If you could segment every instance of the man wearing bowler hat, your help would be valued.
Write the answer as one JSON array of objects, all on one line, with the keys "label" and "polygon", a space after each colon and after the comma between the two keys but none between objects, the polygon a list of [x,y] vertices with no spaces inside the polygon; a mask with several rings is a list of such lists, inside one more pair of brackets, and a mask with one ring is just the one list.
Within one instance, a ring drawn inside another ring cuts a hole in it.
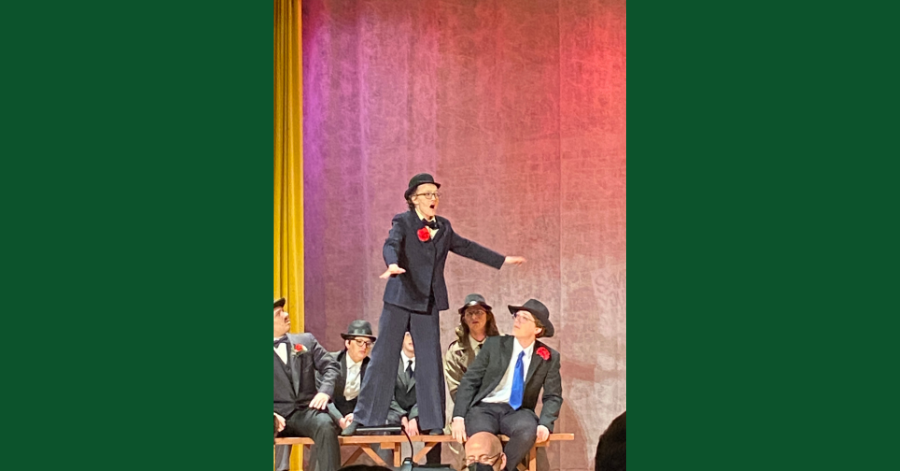
[{"label": "man wearing bowler hat", "polygon": [[344,341],[345,349],[331,354],[335,360],[340,366],[341,372],[335,382],[334,396],[332,401],[329,405],[329,411],[338,421],[339,426],[344,429],[352,420],[352,413],[356,405],[361,386],[370,360],[369,353],[376,339],[370,323],[364,320],[354,320],[349,325],[346,333],[340,334]]},{"label": "man wearing bowler hat", "polygon": [[[543,337],[553,337],[554,331],[547,308],[539,300],[531,299],[520,306],[509,305],[509,309],[514,318],[513,336],[489,337],[463,377],[457,390],[451,429],[453,437],[462,443],[467,437],[479,432],[501,433],[511,437],[504,451],[508,458],[506,467],[507,471],[514,471],[536,441],[546,441],[560,412],[562,401],[559,353],[536,339]],[[541,417],[536,416],[534,409],[543,388]]]},{"label": "man wearing bowler hat", "polygon": [[435,216],[440,200],[439,185],[431,175],[422,173],[412,177],[404,194],[409,210],[393,217],[391,229],[383,247],[383,257],[388,269],[380,277],[388,280],[383,297],[384,306],[379,323],[379,340],[373,349],[371,362],[354,413],[353,422],[343,432],[344,436],[353,434],[358,425],[376,426],[384,424],[387,417],[405,331],[409,331],[416,346],[417,364],[417,394],[419,410],[419,428],[429,430],[442,428],[444,424],[444,382],[441,357],[439,311],[448,309],[447,290],[443,272],[448,253],[452,252],[498,269],[505,264],[519,265],[525,262],[523,257],[505,256],[483,247],[456,234],[447,218]]}]

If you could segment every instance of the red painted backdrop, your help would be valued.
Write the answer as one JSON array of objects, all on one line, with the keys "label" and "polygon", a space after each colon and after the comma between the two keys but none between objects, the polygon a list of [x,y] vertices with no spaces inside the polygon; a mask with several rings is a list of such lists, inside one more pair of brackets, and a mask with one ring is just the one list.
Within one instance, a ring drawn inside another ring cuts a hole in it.
[{"label": "red painted backdrop", "polygon": [[[443,184],[439,214],[448,217],[460,234],[507,255],[523,255],[530,261],[522,267],[495,270],[451,254],[446,271],[451,305],[459,305],[467,293],[480,292],[495,307],[501,332],[510,332],[511,320],[504,306],[534,297],[548,305],[558,334],[546,342],[561,352],[565,403],[556,430],[577,433],[577,441],[552,446],[548,454],[550,469],[591,470],[597,440],[610,421],[626,408],[626,14],[625,0],[414,0],[304,0],[303,17],[306,325],[331,351],[341,348],[340,334],[352,319],[365,318],[377,325],[384,282],[377,277],[385,269],[380,251],[393,215],[404,210],[403,192],[411,175],[427,171]],[[454,309],[442,315],[442,345],[446,349],[458,319]]]}]

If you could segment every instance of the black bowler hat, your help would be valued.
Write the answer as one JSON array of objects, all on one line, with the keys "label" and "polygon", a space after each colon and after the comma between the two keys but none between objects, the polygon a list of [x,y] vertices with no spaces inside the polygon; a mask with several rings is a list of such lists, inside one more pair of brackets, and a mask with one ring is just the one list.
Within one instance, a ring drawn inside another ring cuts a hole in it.
[{"label": "black bowler hat", "polygon": [[438,183],[436,183],[431,175],[426,173],[422,173],[415,176],[410,180],[408,189],[404,192],[404,197],[408,200],[410,196],[415,190],[418,186],[424,184],[428,183],[433,184],[439,189],[441,185]]},{"label": "black bowler hat", "polygon": [[543,330],[543,336],[548,338],[554,336],[554,328],[549,319],[549,311],[546,306],[539,301],[534,299],[530,299],[521,306],[508,305],[509,309],[512,315],[521,310],[530,312],[535,318],[539,320],[544,327]]},{"label": "black bowler hat", "polygon": [[363,320],[354,320],[348,325],[348,334],[340,334],[344,340],[349,340],[355,337],[366,337],[372,339],[373,341],[377,338],[372,333],[372,328],[370,322]]},{"label": "black bowler hat", "polygon": [[492,307],[488,305],[483,297],[479,294],[472,293],[466,296],[464,303],[464,305],[457,311],[461,314],[463,314],[466,308],[477,305],[481,305],[486,311],[491,311]]},{"label": "black bowler hat", "polygon": [[279,298],[274,299],[274,308],[282,307],[283,308],[284,307],[286,303],[286,299],[283,297]]}]

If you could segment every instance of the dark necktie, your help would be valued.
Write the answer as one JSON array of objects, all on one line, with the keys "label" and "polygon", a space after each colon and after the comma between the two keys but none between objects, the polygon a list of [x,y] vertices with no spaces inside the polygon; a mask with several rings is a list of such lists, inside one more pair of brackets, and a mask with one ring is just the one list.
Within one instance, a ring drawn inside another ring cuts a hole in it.
[{"label": "dark necktie", "polygon": [[423,219],[423,224],[428,227],[435,230],[438,228],[436,220],[432,221],[427,221]]},{"label": "dark necktie", "polygon": [[405,369],[407,376],[408,380],[411,381],[414,377],[414,371],[412,366],[414,361],[415,360],[412,359],[408,360],[408,364],[406,370]]},{"label": "dark necktie", "polygon": [[289,341],[286,335],[274,340],[274,347],[278,347],[279,344],[289,344]]},{"label": "dark necktie", "polygon": [[510,397],[509,404],[514,410],[518,410],[521,406],[523,398],[524,388],[524,364],[523,359],[525,351],[521,351],[515,365],[511,396]]},{"label": "dark necktie", "polygon": [[476,347],[476,354],[480,352],[481,349],[483,344],[481,343],[479,343]]}]

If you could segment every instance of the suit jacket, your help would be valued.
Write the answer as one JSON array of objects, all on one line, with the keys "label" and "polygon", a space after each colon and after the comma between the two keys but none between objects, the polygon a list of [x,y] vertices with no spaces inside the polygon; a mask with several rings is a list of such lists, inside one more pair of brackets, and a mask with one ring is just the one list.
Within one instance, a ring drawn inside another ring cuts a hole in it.
[{"label": "suit jacket", "polygon": [[418,418],[418,410],[416,394],[416,380],[414,376],[409,380],[406,373],[406,366],[401,355],[398,369],[397,378],[395,383],[394,394],[391,403],[389,417],[393,417],[399,424],[399,419],[405,415],[409,420]]},{"label": "suit jacket", "polygon": [[[512,335],[488,337],[484,342],[480,352],[463,377],[457,391],[453,417],[465,417],[470,407],[478,403],[487,396],[498,386],[508,367],[512,358],[513,344],[516,340]],[[534,350],[526,376],[522,407],[534,411],[540,391],[543,387],[543,406],[539,420],[539,425],[544,425],[552,432],[554,423],[558,418],[562,402],[562,392],[560,372],[560,356],[558,352],[536,340]],[[537,353],[541,347],[546,348],[550,354],[549,359],[545,360]]]},{"label": "suit jacket", "polygon": [[386,265],[396,264],[407,271],[403,274],[390,276],[386,286],[383,301],[416,312],[426,312],[430,296],[433,291],[437,311],[449,309],[446,285],[444,277],[444,268],[447,256],[450,251],[467,258],[475,260],[498,269],[502,266],[505,260],[504,256],[457,235],[446,218],[436,216],[438,230],[433,239],[423,242],[418,237],[416,232],[424,226],[414,209],[394,216],[391,229],[383,247],[383,255]]},{"label": "suit jacket", "polygon": [[[340,375],[335,379],[334,392],[332,401],[336,408],[341,413],[341,417],[353,412],[359,396],[349,401],[344,398],[344,390],[346,383],[348,371],[347,366],[346,350],[338,352],[334,352],[330,354],[340,367]],[[360,367],[360,385],[362,384],[370,358],[366,356],[363,360]]]},{"label": "suit jacket", "polygon": [[[340,372],[338,364],[316,340],[310,333],[288,334],[289,343],[288,347],[289,357],[286,365],[273,350],[274,362],[274,411],[286,418],[297,410],[307,408],[309,403],[318,392],[333,396],[335,381]],[[295,345],[301,345],[305,347],[302,354],[295,349]],[[321,381],[317,381],[316,372],[321,374]]]}]

